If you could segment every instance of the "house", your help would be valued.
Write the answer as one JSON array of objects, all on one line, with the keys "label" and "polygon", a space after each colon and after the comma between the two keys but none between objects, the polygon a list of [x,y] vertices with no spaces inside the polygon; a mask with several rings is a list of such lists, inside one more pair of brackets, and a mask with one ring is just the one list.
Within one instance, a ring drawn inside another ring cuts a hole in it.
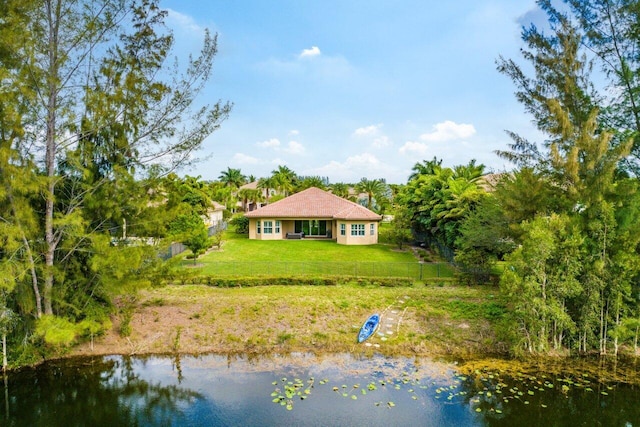
[{"label": "house", "polygon": [[312,187],[305,190],[245,214],[249,219],[249,238],[260,240],[278,240],[290,238],[306,238],[331,239],[340,244],[351,245],[361,245],[376,244],[378,240],[378,226],[383,217],[360,205],[317,188]]},{"label": "house", "polygon": [[207,228],[215,227],[223,222],[223,217],[225,206],[215,201],[213,201],[210,206],[207,210],[206,214],[202,216],[203,221]]}]

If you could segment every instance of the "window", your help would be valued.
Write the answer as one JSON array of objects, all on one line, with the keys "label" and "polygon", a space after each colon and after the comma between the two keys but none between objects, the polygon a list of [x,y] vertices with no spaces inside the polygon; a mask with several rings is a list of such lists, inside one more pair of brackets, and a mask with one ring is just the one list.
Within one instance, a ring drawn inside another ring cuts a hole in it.
[{"label": "window", "polygon": [[351,235],[354,236],[364,236],[365,234],[365,225],[363,224],[351,224]]},{"label": "window", "polygon": [[263,228],[264,235],[265,234],[272,234],[273,230],[273,222],[271,221],[264,221]]},{"label": "window", "polygon": [[340,233],[342,236],[346,236],[346,224],[342,223],[340,225]]},{"label": "window", "polygon": [[375,235],[375,224],[373,223],[371,224],[370,225],[370,234],[371,236]]},{"label": "window", "polygon": [[275,232],[276,234],[281,233],[281,224],[279,220],[276,220],[275,223]]},{"label": "window", "polygon": [[260,234],[261,232],[261,221],[258,220],[256,223],[256,230],[257,234]]}]

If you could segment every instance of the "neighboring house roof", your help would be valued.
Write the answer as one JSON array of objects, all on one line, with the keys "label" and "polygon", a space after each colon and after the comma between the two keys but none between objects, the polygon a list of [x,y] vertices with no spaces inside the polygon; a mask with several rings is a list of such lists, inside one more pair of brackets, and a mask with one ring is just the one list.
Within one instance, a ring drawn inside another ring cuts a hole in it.
[{"label": "neighboring house roof", "polygon": [[212,201],[212,206],[214,211],[216,211],[225,210],[226,208],[225,206],[216,201]]},{"label": "neighboring house roof", "polygon": [[350,220],[359,220],[378,221],[382,219],[381,216],[358,204],[334,195],[315,187],[312,187],[300,192],[245,214],[246,217],[253,218],[326,218]]},{"label": "neighboring house roof", "polygon": [[478,181],[478,185],[483,189],[488,192],[494,191],[499,182],[507,177],[513,175],[509,173],[490,173],[484,175],[480,177]]},{"label": "neighboring house roof", "polygon": [[239,187],[238,190],[246,189],[250,189],[254,190],[258,188],[258,181],[253,181]]}]

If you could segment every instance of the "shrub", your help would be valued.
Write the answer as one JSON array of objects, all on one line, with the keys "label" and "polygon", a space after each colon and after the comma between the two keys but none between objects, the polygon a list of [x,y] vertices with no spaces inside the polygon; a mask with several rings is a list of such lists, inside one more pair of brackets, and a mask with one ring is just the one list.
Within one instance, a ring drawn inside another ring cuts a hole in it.
[{"label": "shrub", "polygon": [[230,223],[235,229],[237,234],[248,234],[249,232],[249,218],[243,215],[236,215],[238,216],[234,216],[231,220]]}]

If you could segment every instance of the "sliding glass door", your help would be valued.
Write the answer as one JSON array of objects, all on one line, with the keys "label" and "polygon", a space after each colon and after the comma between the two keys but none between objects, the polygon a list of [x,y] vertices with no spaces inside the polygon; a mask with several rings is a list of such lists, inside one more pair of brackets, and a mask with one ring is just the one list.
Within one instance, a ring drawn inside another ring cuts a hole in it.
[{"label": "sliding glass door", "polygon": [[323,220],[295,220],[295,233],[304,233],[305,236],[316,237],[327,237],[327,229],[329,221]]}]

